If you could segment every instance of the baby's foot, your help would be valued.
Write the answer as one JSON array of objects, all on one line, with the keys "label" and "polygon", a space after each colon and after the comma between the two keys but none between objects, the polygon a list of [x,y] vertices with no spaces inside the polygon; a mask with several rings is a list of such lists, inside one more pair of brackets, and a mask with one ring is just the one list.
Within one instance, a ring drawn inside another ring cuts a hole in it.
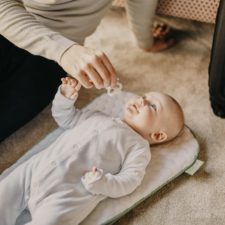
[{"label": "baby's foot", "polygon": [[62,83],[60,89],[62,95],[71,100],[75,100],[77,98],[78,94],[78,92],[81,86],[80,83],[79,83],[73,78],[69,77],[65,77],[61,79]]}]

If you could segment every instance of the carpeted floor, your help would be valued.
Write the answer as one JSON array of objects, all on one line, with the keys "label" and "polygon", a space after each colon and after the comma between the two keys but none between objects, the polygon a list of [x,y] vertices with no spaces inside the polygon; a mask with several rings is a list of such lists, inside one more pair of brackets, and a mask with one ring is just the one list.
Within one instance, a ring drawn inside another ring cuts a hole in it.
[{"label": "carpeted floor", "polygon": [[[213,30],[213,26],[204,24],[177,19],[159,18],[167,21],[174,26],[185,31],[182,39],[177,46],[169,50],[156,54],[144,52],[135,46],[133,37],[131,32],[128,28],[124,10],[118,9],[112,9],[106,16],[97,30],[92,36],[88,38],[86,45],[103,50],[109,57],[113,63],[117,71],[119,77],[124,86],[124,90],[130,91],[142,94],[147,91],[152,90],[162,91],[172,95],[180,102],[183,107],[187,124],[193,131],[199,141],[201,149],[199,159],[204,160],[205,164],[200,171],[192,177],[184,174],[163,188],[152,197],[141,204],[132,211],[118,221],[116,224],[125,225],[225,225],[225,147],[224,145],[225,121],[214,116],[210,107],[208,92],[208,67]],[[50,107],[47,107],[44,111],[25,126],[6,140],[0,144],[0,172],[11,165],[33,145],[46,135],[49,132],[56,127],[50,113]],[[90,90],[82,90],[78,103],[79,107],[86,104],[104,91]]]}]

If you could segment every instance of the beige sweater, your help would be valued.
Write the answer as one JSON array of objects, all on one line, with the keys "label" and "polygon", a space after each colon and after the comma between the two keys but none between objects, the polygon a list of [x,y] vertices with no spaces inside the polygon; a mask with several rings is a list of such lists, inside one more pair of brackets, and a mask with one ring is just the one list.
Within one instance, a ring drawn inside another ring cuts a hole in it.
[{"label": "beige sweater", "polygon": [[[0,34],[19,47],[25,49],[35,55],[40,55],[49,59],[51,59],[59,63],[61,57],[66,50],[75,43],[83,44],[85,38],[93,32],[94,32],[101,19],[104,15],[106,11],[110,6],[112,0],[0,0]],[[147,48],[152,45],[152,37],[150,31],[150,29],[158,0],[128,0],[127,5],[128,18],[132,29],[137,39],[138,44],[140,47]]]}]

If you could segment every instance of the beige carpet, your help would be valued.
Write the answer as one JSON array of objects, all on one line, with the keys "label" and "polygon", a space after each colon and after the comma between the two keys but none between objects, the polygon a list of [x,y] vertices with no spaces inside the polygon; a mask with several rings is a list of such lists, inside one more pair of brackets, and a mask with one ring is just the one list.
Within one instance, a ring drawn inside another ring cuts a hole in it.
[{"label": "beige carpet", "polygon": [[[143,52],[143,51],[134,46],[133,37],[127,26],[124,10],[114,10],[110,11],[104,19],[94,35],[88,38],[87,45],[100,49],[106,52],[116,68],[119,77],[123,84],[125,90],[135,92],[141,94],[149,90],[154,90],[163,91],[172,95],[180,102],[183,107],[186,119],[186,123],[194,132],[200,144],[201,149],[199,158],[206,162],[203,168],[192,177],[186,175],[182,175],[155,194],[152,198],[148,199],[116,223],[122,225],[213,225],[225,225],[225,148],[224,143],[225,125],[225,121],[214,116],[210,108],[207,82],[208,76],[207,72],[212,38],[213,26],[187,21],[166,19],[173,25],[186,31],[184,39],[175,47],[167,51],[155,54]],[[56,127],[50,113],[50,107],[47,107],[43,112],[32,121],[9,138],[0,144],[0,170],[2,171],[9,166],[39,140]],[[78,104],[80,106],[85,105],[92,99],[99,95],[101,91],[91,90],[82,90]]]}]

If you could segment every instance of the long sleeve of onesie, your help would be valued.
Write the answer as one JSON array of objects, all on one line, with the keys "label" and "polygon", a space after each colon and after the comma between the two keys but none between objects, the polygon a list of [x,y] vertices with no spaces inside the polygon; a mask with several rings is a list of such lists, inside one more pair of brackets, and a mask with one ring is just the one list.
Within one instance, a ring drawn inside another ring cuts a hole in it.
[{"label": "long sleeve of onesie", "polygon": [[119,173],[115,175],[108,173],[104,174],[104,170],[98,169],[98,176],[93,180],[86,179],[82,176],[82,182],[86,189],[93,194],[101,194],[108,197],[115,198],[121,197],[127,195],[131,193],[140,185],[145,173],[145,170],[149,162],[151,157],[150,150],[148,146],[145,148],[140,149],[131,151],[125,160],[121,169]]},{"label": "long sleeve of onesie", "polygon": [[40,55],[49,59],[51,59],[59,63],[60,59],[62,55],[68,48],[74,44],[74,42],[66,38],[59,33],[52,30],[45,26],[41,23],[30,13],[26,10],[23,4],[15,0],[0,0],[0,33],[9,40],[16,45],[21,48],[25,49],[31,53],[35,55]]},{"label": "long sleeve of onesie", "polygon": [[127,0],[127,7],[128,21],[131,28],[136,38],[137,42],[137,43],[140,48],[147,49],[151,47],[153,43],[153,38],[151,30],[152,30],[152,26],[158,1],[159,0]]},{"label": "long sleeve of onesie", "polygon": [[75,126],[80,122],[90,116],[88,115],[92,113],[88,111],[85,113],[81,111],[83,110],[76,109],[74,106],[76,99],[75,100],[71,100],[63,96],[60,91],[60,87],[59,87],[54,99],[52,103],[52,115],[59,126],[60,127],[65,129],[69,129],[74,127]]}]

